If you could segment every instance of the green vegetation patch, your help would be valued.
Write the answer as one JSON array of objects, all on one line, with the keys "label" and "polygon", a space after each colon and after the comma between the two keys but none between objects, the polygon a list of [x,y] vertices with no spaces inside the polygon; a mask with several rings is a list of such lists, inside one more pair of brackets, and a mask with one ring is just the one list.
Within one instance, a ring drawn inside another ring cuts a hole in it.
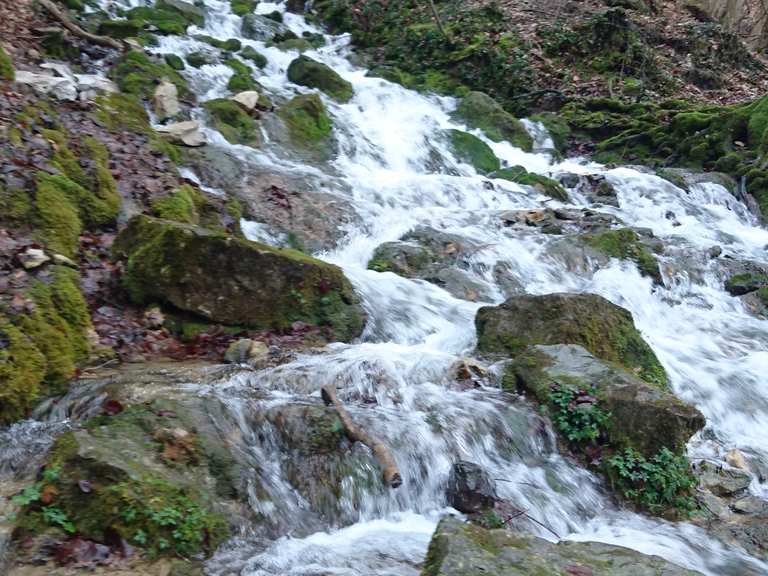
[{"label": "green vegetation patch", "polygon": [[173,68],[164,62],[155,61],[145,53],[134,50],[125,54],[117,63],[111,72],[111,76],[123,92],[135,95],[145,99],[151,98],[157,85],[165,78],[176,86],[181,97],[190,97],[191,93],[184,78]]},{"label": "green vegetation patch", "polygon": [[332,69],[326,65],[303,55],[292,61],[287,70],[288,79],[296,84],[319,89],[341,103],[349,102],[353,95],[353,86]]},{"label": "green vegetation patch", "polygon": [[316,94],[310,94],[296,96],[282,107],[279,112],[280,116],[287,125],[291,139],[300,145],[315,144],[324,140],[329,137],[332,131],[332,122],[320,97]]},{"label": "green vegetation patch", "polygon": [[449,140],[453,151],[458,159],[473,166],[478,173],[487,174],[500,170],[500,162],[490,147],[479,138],[469,133],[454,129],[450,129],[448,133]]},{"label": "green vegetation patch", "polygon": [[567,192],[560,183],[550,178],[529,172],[522,166],[516,166],[495,171],[491,176],[495,178],[505,179],[518,184],[530,186],[536,189],[539,193],[562,202],[567,202],[569,197]]},{"label": "green vegetation patch", "polygon": [[638,234],[629,228],[621,228],[583,237],[585,242],[594,249],[610,257],[630,260],[636,263],[641,274],[649,277],[659,284],[663,283],[658,261],[648,248],[641,243]]},{"label": "green vegetation patch", "polygon": [[252,117],[237,103],[228,99],[214,99],[203,104],[204,108],[210,115],[217,130],[232,144],[241,144],[253,146],[258,146],[260,141],[257,121]]},{"label": "green vegetation patch", "polygon": [[0,45],[0,80],[6,80],[13,81],[15,78],[15,69],[12,60],[9,56]]}]

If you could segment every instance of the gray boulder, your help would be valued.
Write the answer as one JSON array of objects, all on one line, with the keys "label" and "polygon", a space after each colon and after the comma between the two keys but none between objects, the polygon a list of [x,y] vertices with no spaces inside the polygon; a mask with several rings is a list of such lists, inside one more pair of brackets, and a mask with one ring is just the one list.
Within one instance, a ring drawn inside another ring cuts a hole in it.
[{"label": "gray boulder", "polygon": [[469,514],[491,509],[494,505],[497,499],[494,482],[483,468],[474,463],[466,461],[459,461],[453,465],[448,479],[447,494],[449,504],[458,511]]}]

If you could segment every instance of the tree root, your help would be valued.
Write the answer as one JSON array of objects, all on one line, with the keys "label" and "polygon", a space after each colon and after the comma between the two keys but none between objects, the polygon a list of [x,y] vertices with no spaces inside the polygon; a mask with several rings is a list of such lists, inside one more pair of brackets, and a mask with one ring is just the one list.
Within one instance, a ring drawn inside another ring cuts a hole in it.
[{"label": "tree root", "polygon": [[44,8],[69,31],[76,36],[82,38],[90,43],[122,51],[126,49],[126,45],[112,38],[97,35],[86,31],[76,24],[51,0],[38,0],[38,3]]}]

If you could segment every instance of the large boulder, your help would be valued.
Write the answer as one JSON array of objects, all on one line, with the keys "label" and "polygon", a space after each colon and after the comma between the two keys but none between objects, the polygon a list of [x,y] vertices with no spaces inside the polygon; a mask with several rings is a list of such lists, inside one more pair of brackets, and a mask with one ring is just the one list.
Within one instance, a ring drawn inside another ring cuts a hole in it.
[{"label": "large boulder", "polygon": [[349,102],[353,95],[353,89],[352,84],[345,80],[329,66],[302,55],[291,62],[287,71],[288,79],[294,83],[312,88],[317,88],[341,103]]},{"label": "large boulder", "polygon": [[448,479],[447,494],[449,504],[458,511],[469,514],[481,512],[492,508],[497,500],[494,481],[483,468],[474,463],[466,461],[459,461],[453,465]]},{"label": "large boulder", "polygon": [[558,293],[543,295],[524,295],[512,297],[499,306],[483,307],[478,312],[475,320],[478,337],[478,350],[487,353],[496,353],[514,356],[520,353],[529,345],[579,344],[599,359],[619,364],[645,381],[663,388],[667,383],[666,373],[652,350],[636,329],[630,312],[596,294],[579,294]]},{"label": "large boulder", "polygon": [[115,255],[125,261],[123,281],[133,300],[140,303],[162,301],[215,322],[261,329],[288,329],[296,321],[324,327],[331,339],[347,341],[359,335],[363,325],[363,313],[353,288],[339,268],[293,250],[275,248],[199,227],[139,215],[118,235],[114,247]]},{"label": "large boulder", "polygon": [[481,92],[470,92],[461,101],[454,114],[456,118],[466,123],[470,128],[482,130],[492,141],[499,142],[505,140],[526,151],[531,151],[533,147],[533,139],[520,121],[503,109],[501,105],[489,96]]},{"label": "large boulder", "polygon": [[623,576],[697,576],[696,572],[684,569],[656,556],[649,556],[623,547],[593,542],[562,542],[555,544],[544,539],[526,534],[514,533],[503,529],[488,530],[448,516],[440,522],[432,538],[422,574],[433,576],[475,576],[481,574],[505,576],[558,575]]},{"label": "large boulder", "polygon": [[622,449],[631,448],[650,458],[666,447],[675,452],[683,449],[689,438],[705,425],[705,418],[695,407],[685,404],[671,393],[653,386],[607,362],[599,360],[579,345],[535,345],[528,348],[511,363],[504,378],[505,387],[521,390],[532,394],[538,402],[547,405],[551,402],[552,390],[564,385],[583,390],[589,390],[594,394],[596,403],[610,415],[605,427],[608,441],[612,447]]}]

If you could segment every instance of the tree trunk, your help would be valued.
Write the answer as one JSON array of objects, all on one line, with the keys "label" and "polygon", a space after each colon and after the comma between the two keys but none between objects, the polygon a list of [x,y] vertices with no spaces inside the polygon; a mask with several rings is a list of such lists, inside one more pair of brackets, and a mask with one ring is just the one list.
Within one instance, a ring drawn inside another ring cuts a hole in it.
[{"label": "tree trunk", "polygon": [[38,0],[39,4],[43,7],[68,30],[73,34],[91,43],[102,46],[119,50],[124,50],[126,45],[112,38],[93,34],[84,30],[76,24],[51,0]]}]

